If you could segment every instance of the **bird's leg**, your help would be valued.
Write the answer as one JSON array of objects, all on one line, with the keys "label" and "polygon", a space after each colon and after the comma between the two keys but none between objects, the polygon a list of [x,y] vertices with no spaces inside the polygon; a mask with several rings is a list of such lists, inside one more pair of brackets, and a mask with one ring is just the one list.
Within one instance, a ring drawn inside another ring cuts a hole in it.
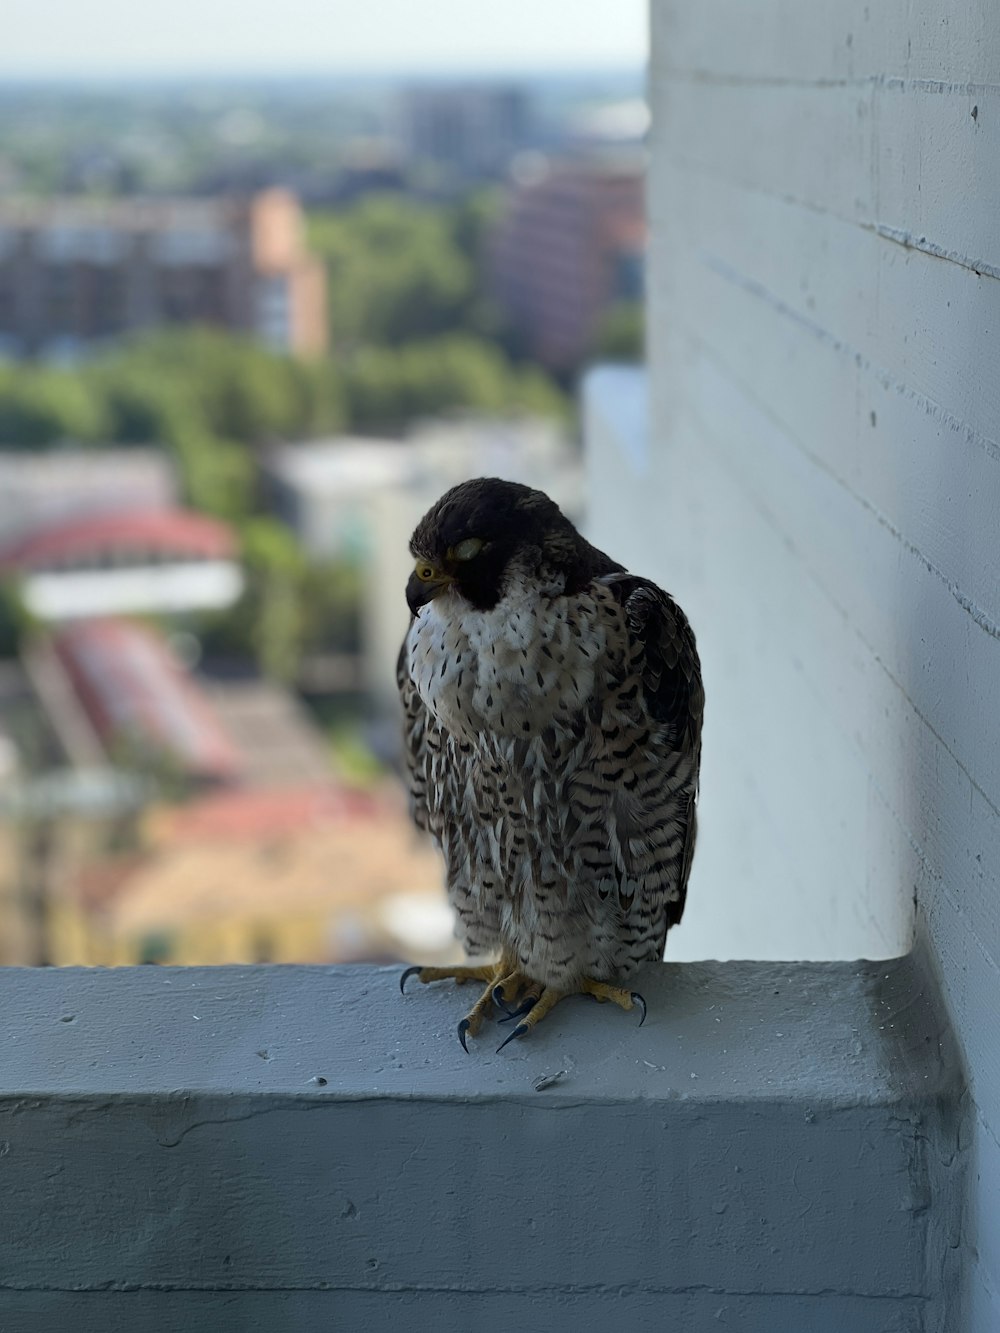
[{"label": "bird's leg", "polygon": [[644,999],[639,993],[590,979],[585,977],[578,988],[579,993],[591,995],[600,1003],[610,1001],[620,1006],[623,1010],[628,1011],[635,1007],[639,1007],[641,1011],[640,1027],[645,1020],[646,1010]]},{"label": "bird's leg", "polygon": [[494,991],[498,981],[512,975],[513,961],[504,954],[499,961],[478,966],[438,967],[412,967],[405,970],[400,979],[400,988],[402,992],[408,977],[416,975],[421,983],[442,980],[453,980],[459,985],[468,980],[481,980],[487,983],[484,990],[469,1012],[458,1024],[458,1037],[464,1049],[468,1051],[466,1035],[477,1036],[483,1021],[491,1012],[494,1004]]},{"label": "bird's leg", "polygon": [[417,976],[419,981],[424,984],[441,980],[452,980],[461,985],[468,980],[488,980],[494,977],[499,964],[489,963],[485,965],[445,967],[430,967],[412,966],[407,968],[400,978],[400,991],[404,992],[406,981],[412,976]]},{"label": "bird's leg", "polygon": [[[515,969],[499,978],[493,988],[492,995],[494,1003],[505,1012],[505,1018],[498,1020],[503,1023],[527,1013],[539,999],[544,988],[543,984],[534,981],[519,969]],[[509,1007],[516,1004],[516,1008]]]},{"label": "bird's leg", "polygon": [[646,1006],[643,997],[638,993],[584,977],[573,990],[559,990],[549,987],[541,988],[538,997],[498,1049],[498,1051],[511,1041],[526,1035],[567,995],[579,993],[591,995],[601,1003],[611,1001],[627,1011],[637,1006],[641,1012],[639,1027],[646,1019]]}]

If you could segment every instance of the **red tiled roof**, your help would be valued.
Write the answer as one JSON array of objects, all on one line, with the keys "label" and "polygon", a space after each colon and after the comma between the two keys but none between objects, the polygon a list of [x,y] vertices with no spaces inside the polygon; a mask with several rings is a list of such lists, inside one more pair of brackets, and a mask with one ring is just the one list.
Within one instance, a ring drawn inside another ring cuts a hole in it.
[{"label": "red tiled roof", "polygon": [[0,548],[0,566],[28,568],[54,560],[72,560],[115,550],[146,552],[190,558],[225,559],[235,555],[236,544],[233,534],[225,524],[199,513],[180,509],[129,508],[74,515],[46,523]]},{"label": "red tiled roof", "polygon": [[59,632],[53,644],[93,725],[103,740],[128,735],[172,756],[188,775],[225,780],[239,776],[242,760],[205,695],[158,634],[141,624],[115,619],[96,619],[77,622]]}]

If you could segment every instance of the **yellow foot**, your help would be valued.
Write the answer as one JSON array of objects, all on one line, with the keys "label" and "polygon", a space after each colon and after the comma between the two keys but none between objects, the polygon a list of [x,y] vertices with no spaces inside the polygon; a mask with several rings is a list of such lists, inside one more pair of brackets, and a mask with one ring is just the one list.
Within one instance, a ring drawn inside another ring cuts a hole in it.
[{"label": "yellow foot", "polygon": [[415,975],[421,983],[443,980],[454,980],[458,985],[470,980],[486,981],[486,987],[470,1011],[458,1024],[458,1035],[463,1048],[468,1051],[466,1037],[477,1035],[484,1019],[492,1012],[495,999],[495,988],[498,982],[511,976],[512,966],[509,959],[502,958],[497,962],[479,966],[439,967],[411,967],[405,970],[400,979],[401,993],[408,978]]},{"label": "yellow foot", "polygon": [[458,985],[470,980],[484,981],[486,986],[469,1012],[458,1024],[459,1041],[467,1052],[467,1036],[476,1036],[495,1006],[506,1011],[501,1023],[516,1019],[520,1020],[499,1047],[498,1052],[513,1039],[526,1036],[565,996],[578,993],[590,995],[602,1003],[609,1001],[627,1011],[637,1007],[641,1012],[639,1027],[646,1019],[646,1006],[641,994],[585,977],[574,989],[560,990],[544,986],[516,968],[510,958],[502,957],[498,962],[475,966],[441,967],[409,967],[399,979],[402,992],[409,977],[415,976],[423,984],[450,979]]},{"label": "yellow foot", "polygon": [[641,1012],[639,1027],[646,1019],[646,1006],[643,997],[638,993],[590,979],[584,978],[574,990],[560,990],[531,986],[532,991],[537,992],[537,996],[526,1011],[518,1010],[516,1015],[524,1014],[520,1021],[498,1048],[498,1052],[512,1040],[527,1035],[567,995],[579,993],[591,995],[601,1003],[611,1001],[627,1011],[637,1007]]},{"label": "yellow foot", "polygon": [[420,982],[425,984],[430,982],[442,980],[453,980],[459,985],[468,980],[489,980],[495,977],[499,964],[490,963],[479,966],[435,967],[412,966],[406,969],[400,978],[400,991],[404,992],[406,981],[412,976],[417,976]]},{"label": "yellow foot", "polygon": [[506,1017],[499,1021],[504,1022],[529,1011],[540,998],[544,989],[543,985],[533,980],[520,970],[514,969],[498,978],[492,991],[494,1003],[505,1011]]}]

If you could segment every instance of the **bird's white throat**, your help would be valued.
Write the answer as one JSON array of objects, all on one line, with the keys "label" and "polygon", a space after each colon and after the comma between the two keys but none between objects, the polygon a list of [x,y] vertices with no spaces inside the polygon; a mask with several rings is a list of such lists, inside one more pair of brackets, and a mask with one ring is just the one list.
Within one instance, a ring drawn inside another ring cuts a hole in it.
[{"label": "bird's white throat", "polygon": [[457,594],[445,594],[423,607],[411,626],[407,643],[411,676],[424,703],[450,732],[459,737],[490,730],[502,735],[536,735],[558,717],[571,717],[593,695],[594,665],[607,646],[598,603],[609,596],[602,587],[571,596],[548,596],[530,581],[519,582],[492,609],[478,611]]}]

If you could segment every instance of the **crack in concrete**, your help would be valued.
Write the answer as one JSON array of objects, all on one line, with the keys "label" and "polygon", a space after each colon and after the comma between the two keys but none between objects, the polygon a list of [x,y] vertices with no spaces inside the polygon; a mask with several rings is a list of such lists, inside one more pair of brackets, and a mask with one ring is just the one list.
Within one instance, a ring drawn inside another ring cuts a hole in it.
[{"label": "crack in concrete", "polygon": [[174,1139],[166,1139],[156,1136],[156,1141],[160,1147],[172,1149],[180,1145],[189,1134],[204,1127],[241,1123],[288,1111],[301,1111],[308,1112],[323,1108],[324,1102],[318,1098],[271,1106],[263,1106],[254,1108],[245,1113],[231,1116],[208,1117],[194,1121],[184,1127]]}]

